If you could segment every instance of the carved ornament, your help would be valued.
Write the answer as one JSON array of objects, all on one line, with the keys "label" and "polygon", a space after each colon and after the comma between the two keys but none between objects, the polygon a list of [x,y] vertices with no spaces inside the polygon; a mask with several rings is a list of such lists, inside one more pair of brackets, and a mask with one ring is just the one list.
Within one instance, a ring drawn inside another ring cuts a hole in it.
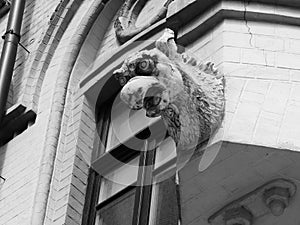
[{"label": "carved ornament", "polygon": [[113,73],[123,87],[121,91],[121,98],[131,109],[138,110],[145,108],[147,117],[156,117],[160,116],[165,124],[169,134],[174,140],[178,149],[187,149],[195,147],[197,144],[209,138],[212,133],[218,128],[222,121],[224,113],[225,102],[224,95],[224,77],[214,67],[212,63],[203,64],[198,62],[195,58],[191,57],[185,53],[181,54],[177,53],[177,46],[174,40],[174,33],[171,29],[166,29],[162,37],[156,41],[156,48],[149,50],[145,50],[137,52],[129,56],[120,68]]},{"label": "carved ornament", "polygon": [[114,26],[117,39],[122,45],[124,43],[136,35],[149,27],[160,20],[166,17],[167,12],[169,4],[174,0],[167,0],[164,4],[163,6],[158,13],[151,18],[149,18],[148,22],[142,26],[136,27],[136,22],[139,15],[142,10],[146,4],[149,0],[126,0],[119,11],[116,19],[114,23]]}]

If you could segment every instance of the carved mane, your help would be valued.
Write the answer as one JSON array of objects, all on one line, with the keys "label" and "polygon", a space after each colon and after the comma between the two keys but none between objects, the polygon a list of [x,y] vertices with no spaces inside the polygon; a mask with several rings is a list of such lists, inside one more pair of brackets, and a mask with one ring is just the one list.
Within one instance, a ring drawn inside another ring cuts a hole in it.
[{"label": "carved mane", "polygon": [[181,54],[177,53],[177,47],[174,40],[174,32],[167,28],[164,34],[156,43],[156,48],[142,51],[133,54],[126,59],[120,69],[116,70],[114,74],[122,86],[121,95],[122,100],[132,109],[137,110],[144,108],[148,117],[155,117],[160,116],[164,122],[170,135],[177,144],[178,149],[182,150],[189,149],[208,139],[221,123],[223,118],[225,105],[224,92],[224,76],[215,69],[213,63],[200,63],[194,58],[185,53]]}]

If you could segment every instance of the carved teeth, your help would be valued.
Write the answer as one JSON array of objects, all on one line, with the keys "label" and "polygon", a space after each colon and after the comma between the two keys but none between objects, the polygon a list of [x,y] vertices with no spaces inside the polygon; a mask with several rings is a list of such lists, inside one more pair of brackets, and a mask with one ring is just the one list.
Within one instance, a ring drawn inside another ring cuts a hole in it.
[{"label": "carved teeth", "polygon": [[166,104],[166,93],[163,93],[167,88],[154,77],[144,76],[139,76],[133,78],[128,81],[121,91],[121,99],[132,109],[136,110],[140,109],[144,107],[147,110],[153,111],[156,106],[158,111],[160,108],[160,104]]}]

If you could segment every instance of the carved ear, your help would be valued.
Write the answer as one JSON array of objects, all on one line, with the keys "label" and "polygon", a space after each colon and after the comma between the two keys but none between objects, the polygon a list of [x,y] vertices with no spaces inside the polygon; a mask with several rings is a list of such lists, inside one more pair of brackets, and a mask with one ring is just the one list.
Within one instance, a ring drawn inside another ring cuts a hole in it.
[{"label": "carved ear", "polygon": [[174,39],[175,38],[174,31],[168,28],[167,28],[161,38],[159,38],[156,42],[156,48],[166,55],[168,58],[173,59],[175,58],[178,53],[177,52],[177,46]]}]

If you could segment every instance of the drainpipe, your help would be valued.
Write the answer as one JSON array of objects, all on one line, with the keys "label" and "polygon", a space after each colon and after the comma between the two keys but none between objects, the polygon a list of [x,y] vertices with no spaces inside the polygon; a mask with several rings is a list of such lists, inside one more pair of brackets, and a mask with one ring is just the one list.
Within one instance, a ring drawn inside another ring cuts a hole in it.
[{"label": "drainpipe", "polygon": [[17,48],[20,40],[20,33],[22,22],[23,15],[25,4],[25,0],[12,0],[9,16],[8,20],[6,33],[4,35],[4,43],[1,55],[0,64],[0,124],[1,124],[5,115],[6,104],[13,73],[16,56],[17,52]]}]

